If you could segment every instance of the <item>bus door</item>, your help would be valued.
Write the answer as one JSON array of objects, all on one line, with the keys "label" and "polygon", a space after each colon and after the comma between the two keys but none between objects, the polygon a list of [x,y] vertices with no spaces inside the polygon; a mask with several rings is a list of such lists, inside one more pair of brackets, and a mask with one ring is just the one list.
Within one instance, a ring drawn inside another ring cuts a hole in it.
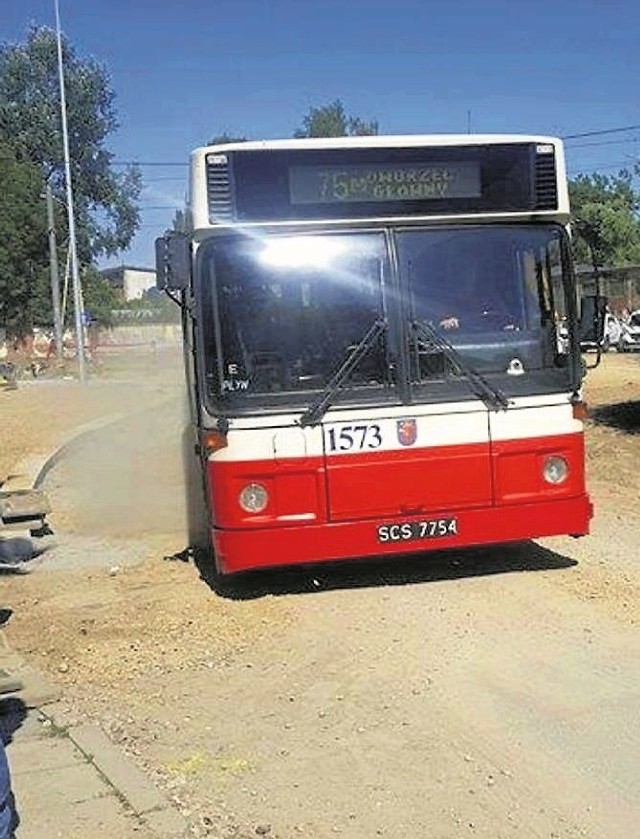
[{"label": "bus door", "polygon": [[413,405],[406,414],[398,415],[396,411],[375,418],[355,412],[341,412],[323,420],[324,453],[328,492],[328,514],[331,521],[339,522],[365,518],[422,516],[490,505],[492,497],[488,410],[481,402],[469,402],[445,405]]}]

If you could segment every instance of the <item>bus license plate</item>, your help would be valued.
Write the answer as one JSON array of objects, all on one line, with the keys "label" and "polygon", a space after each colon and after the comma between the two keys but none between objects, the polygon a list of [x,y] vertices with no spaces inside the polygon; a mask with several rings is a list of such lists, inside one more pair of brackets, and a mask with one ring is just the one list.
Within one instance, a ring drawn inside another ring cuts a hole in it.
[{"label": "bus license plate", "polygon": [[377,540],[382,543],[412,541],[426,539],[452,537],[458,535],[458,523],[457,518],[441,518],[429,520],[398,523],[380,525],[377,529]]}]

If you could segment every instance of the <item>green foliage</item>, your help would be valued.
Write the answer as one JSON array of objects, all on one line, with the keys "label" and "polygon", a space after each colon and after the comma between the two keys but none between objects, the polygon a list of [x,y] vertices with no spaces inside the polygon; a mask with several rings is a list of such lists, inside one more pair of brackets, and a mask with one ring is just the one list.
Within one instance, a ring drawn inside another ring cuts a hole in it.
[{"label": "green foliage", "polygon": [[0,326],[7,328],[9,334],[21,335],[29,331],[37,320],[37,310],[47,286],[47,226],[45,206],[41,196],[44,188],[44,184],[40,168],[29,162],[20,161],[9,144],[0,138]]},{"label": "green foliage", "polygon": [[193,222],[190,210],[187,208],[183,210],[179,209],[176,209],[172,223],[172,230],[182,233],[189,234],[193,232]]},{"label": "green foliage", "polygon": [[99,271],[92,266],[88,266],[82,271],[81,281],[84,307],[84,311],[100,326],[111,326],[113,321],[112,312],[121,305],[121,298],[117,291],[110,282],[101,275]]},{"label": "green foliage", "polygon": [[582,175],[569,182],[572,213],[572,225],[574,236],[574,254],[577,262],[591,264],[596,271],[603,266],[621,266],[640,263],[640,221],[638,217],[640,206],[640,195],[634,190],[632,174],[623,170],[616,176],[608,176],[600,174]]},{"label": "green foliage", "polygon": [[[139,215],[136,203],[141,191],[141,174],[135,166],[122,172],[113,172],[113,155],[104,148],[105,142],[118,126],[114,106],[114,96],[107,71],[93,59],[80,59],[67,40],[63,38],[63,50],[69,143],[79,256],[84,263],[101,254],[112,255],[129,245],[138,227]],[[34,27],[29,30],[25,43],[0,45],[0,138],[12,145],[19,159],[38,165],[44,178],[49,180],[57,197],[64,201],[64,163],[62,142],[56,34],[48,27]]]},{"label": "green foliage", "polygon": [[364,122],[361,118],[348,115],[341,100],[337,99],[323,106],[317,107],[311,107],[303,119],[301,128],[297,129],[294,134],[294,138],[310,138],[377,135],[379,126],[377,121]]},{"label": "green foliage", "polygon": [[241,137],[235,136],[225,131],[220,134],[214,136],[208,141],[208,145],[222,145],[226,144],[246,142],[247,138],[243,136]]},{"label": "green foliage", "polygon": [[180,323],[180,307],[166,295],[153,288],[140,298],[122,303],[112,313],[114,322],[129,323],[139,321],[147,323]]}]

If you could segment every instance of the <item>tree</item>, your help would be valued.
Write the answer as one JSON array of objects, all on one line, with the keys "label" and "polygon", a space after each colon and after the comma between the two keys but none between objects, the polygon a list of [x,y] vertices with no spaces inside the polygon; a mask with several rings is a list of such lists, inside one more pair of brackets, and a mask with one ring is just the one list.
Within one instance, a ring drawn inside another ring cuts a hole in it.
[{"label": "tree", "polygon": [[595,273],[605,265],[618,266],[640,263],[640,221],[638,217],[640,206],[640,195],[634,190],[631,173],[623,169],[617,176],[608,176],[597,173],[590,175],[580,175],[569,183],[572,212],[572,226],[574,234],[574,253],[577,262],[592,264]]},{"label": "tree", "polygon": [[246,142],[247,138],[243,136],[239,137],[233,135],[225,131],[218,135],[214,135],[208,142],[208,145],[222,145],[226,144]]},{"label": "tree", "polygon": [[99,271],[92,266],[86,266],[82,274],[82,285],[84,310],[91,320],[101,326],[112,326],[112,312],[121,305],[121,299],[119,293],[106,278],[101,275]]},{"label": "tree", "polygon": [[[137,204],[141,189],[141,176],[137,167],[129,167],[120,173],[113,170],[113,155],[105,147],[106,140],[118,127],[114,105],[115,98],[106,69],[92,59],[80,59],[67,40],[62,40],[70,156],[80,259],[85,263],[102,254],[113,255],[129,245],[138,227],[139,215]],[[36,164],[59,198],[64,199],[64,165],[61,125],[56,33],[47,27],[34,27],[29,30],[25,43],[0,45],[0,137],[13,147],[18,160]]]},{"label": "tree", "polygon": [[47,227],[44,203],[41,196],[44,188],[44,182],[40,168],[32,163],[18,160],[12,147],[0,138],[0,324],[7,329],[10,335],[20,336],[31,330],[37,318],[37,312],[47,284]]},{"label": "tree", "polygon": [[192,215],[190,210],[188,207],[184,209],[176,209],[172,223],[172,230],[186,234],[191,234],[193,231],[193,224]]},{"label": "tree", "polygon": [[317,107],[311,107],[302,122],[302,127],[293,132],[296,138],[359,136],[378,135],[378,122],[374,120],[367,122],[358,117],[348,115],[341,100],[337,99],[323,106]]}]

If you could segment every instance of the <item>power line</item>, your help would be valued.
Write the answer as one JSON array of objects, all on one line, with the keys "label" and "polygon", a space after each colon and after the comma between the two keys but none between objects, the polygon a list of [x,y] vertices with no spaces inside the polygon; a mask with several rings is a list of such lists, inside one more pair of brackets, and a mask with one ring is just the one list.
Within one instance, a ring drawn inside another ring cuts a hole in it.
[{"label": "power line", "polygon": [[569,135],[564,135],[562,139],[566,140],[587,137],[604,135],[616,133],[622,133],[628,131],[640,129],[640,124],[633,125],[608,129],[597,130]]},{"label": "power line", "polygon": [[625,160],[627,161],[612,161],[599,163],[593,162],[569,164],[568,168],[572,170],[589,168],[600,169],[624,168],[626,166],[633,165],[633,161]]},{"label": "power line", "polygon": [[591,142],[583,143],[567,146],[568,150],[572,150],[580,148],[593,147],[612,145],[617,145],[637,142],[640,141],[640,137],[637,136],[623,139]]},{"label": "power line", "polygon": [[178,181],[184,183],[184,178],[180,176],[161,176],[157,177],[144,177],[144,183],[152,183],[164,181],[165,182],[169,181],[178,182]]},{"label": "power line", "polygon": [[122,160],[116,160],[111,162],[111,165],[122,166],[138,166],[161,167],[189,167],[189,162],[164,162],[150,161],[128,160],[130,161]]}]

